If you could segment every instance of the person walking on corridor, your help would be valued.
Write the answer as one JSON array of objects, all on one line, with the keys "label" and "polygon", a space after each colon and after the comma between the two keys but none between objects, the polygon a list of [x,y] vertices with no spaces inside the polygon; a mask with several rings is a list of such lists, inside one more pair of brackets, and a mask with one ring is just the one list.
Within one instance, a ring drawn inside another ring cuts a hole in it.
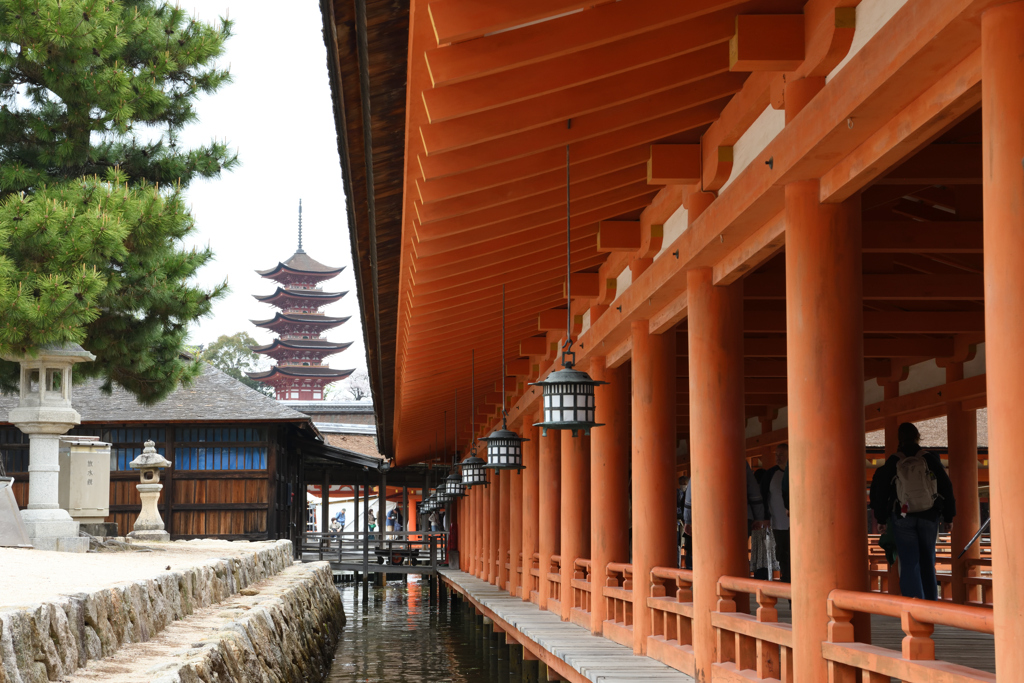
[{"label": "person walking on corridor", "polygon": [[763,497],[768,508],[775,545],[776,555],[779,565],[781,582],[791,583],[789,508],[788,444],[784,443],[776,446],[776,465],[766,470],[761,483]]},{"label": "person walking on corridor", "polygon": [[938,594],[935,567],[935,546],[941,520],[946,531],[951,529],[956,510],[952,484],[938,456],[921,448],[919,430],[911,423],[902,423],[898,429],[899,448],[873,476],[870,491],[870,504],[882,533],[891,524],[900,562],[900,588],[903,596],[937,600]]}]

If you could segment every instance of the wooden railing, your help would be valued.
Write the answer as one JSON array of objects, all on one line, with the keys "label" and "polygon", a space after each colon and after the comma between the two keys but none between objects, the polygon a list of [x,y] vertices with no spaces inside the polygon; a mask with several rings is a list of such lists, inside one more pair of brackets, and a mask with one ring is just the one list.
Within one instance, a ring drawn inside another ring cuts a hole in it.
[{"label": "wooden railing", "polygon": [[[717,590],[719,598],[716,612],[711,615],[712,625],[717,633],[718,659],[714,666],[716,679],[720,675],[724,680],[773,681],[793,683],[793,634],[790,624],[779,623],[776,605],[779,599],[791,599],[791,586],[787,583],[724,576],[719,579]],[[746,602],[745,594],[752,594],[756,597],[758,608],[755,616],[737,610],[737,597],[742,597],[741,604]]]},{"label": "wooden railing", "polygon": [[531,602],[540,605],[540,575],[539,562],[540,558],[539,553],[533,553],[530,559],[530,566],[528,571],[529,579],[529,593]]},{"label": "wooden railing", "polygon": [[511,585],[512,571],[513,571],[511,563],[511,552],[507,550],[505,552],[505,559],[504,564],[506,581],[504,586],[499,587],[507,591],[510,589]]},{"label": "wooden railing", "polygon": [[[828,641],[822,644],[822,654],[829,663],[829,683],[854,683],[858,681],[888,681],[890,677],[909,683],[930,683],[937,680],[946,683],[995,683],[996,675],[972,668],[935,660],[935,644],[931,637],[936,624],[994,635],[994,618],[991,610],[980,607],[954,605],[909,598],[833,589],[828,599]],[[855,642],[852,618],[857,612],[899,618],[905,635],[902,644],[902,652]]]},{"label": "wooden railing", "polygon": [[299,547],[300,557],[304,560],[330,561],[335,567],[353,571],[368,570],[370,565],[407,566],[425,566],[434,569],[439,565],[446,565],[447,532],[424,532],[418,531],[382,532],[378,530],[374,532],[355,531],[347,532],[303,532]]},{"label": "wooden railing", "polygon": [[993,591],[991,569],[991,557],[964,559],[965,575],[962,580],[966,587],[966,604],[971,605],[991,608],[993,603]]},{"label": "wooden railing", "polygon": [[692,621],[694,612],[692,586],[694,573],[690,570],[658,567],[651,571],[651,594],[647,602],[651,611],[652,629],[647,644],[647,655],[690,675],[695,676]]},{"label": "wooden railing", "polygon": [[570,621],[584,628],[591,629],[592,596],[591,565],[590,559],[578,558],[574,562],[574,573],[571,585],[573,601],[570,612]]},{"label": "wooden railing", "polygon": [[529,588],[525,583],[528,573],[526,570],[524,562],[524,554],[519,551],[515,570],[518,575],[516,596],[521,598],[525,595],[529,595]]},{"label": "wooden railing", "polygon": [[552,555],[550,559],[550,565],[547,576],[549,589],[547,601],[547,609],[556,614],[561,615],[561,602],[562,598],[561,587],[561,576],[560,572],[561,564],[561,557],[558,555]]},{"label": "wooden railing", "polygon": [[624,563],[609,563],[606,568],[605,577],[605,584],[602,591],[606,604],[606,619],[603,625],[603,635],[617,643],[631,647],[633,646],[633,587],[632,565]]}]

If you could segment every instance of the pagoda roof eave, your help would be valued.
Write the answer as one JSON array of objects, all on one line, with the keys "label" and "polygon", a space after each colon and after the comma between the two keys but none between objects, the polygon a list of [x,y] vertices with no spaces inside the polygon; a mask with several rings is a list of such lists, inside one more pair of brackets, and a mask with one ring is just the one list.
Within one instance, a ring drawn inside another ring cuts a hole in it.
[{"label": "pagoda roof eave", "polygon": [[336,292],[320,292],[313,290],[299,291],[290,291],[280,287],[274,292],[267,295],[253,295],[256,300],[267,303],[277,298],[294,299],[303,299],[301,298],[321,300],[324,303],[332,303],[342,298],[348,294],[348,291]]},{"label": "pagoda roof eave", "polygon": [[346,378],[354,372],[355,368],[341,370],[320,366],[275,366],[266,371],[250,373],[246,373],[249,378],[258,381],[265,381],[273,378],[277,375],[290,378],[327,379],[338,380]]},{"label": "pagoda roof eave", "polygon": [[[288,340],[276,339],[271,343],[266,345],[254,347],[250,347],[253,352],[260,353],[265,353],[280,348],[317,351],[329,350],[335,353],[342,351],[350,347],[353,342],[330,342],[323,340]],[[320,341],[322,343],[310,343],[310,342]]]},{"label": "pagoda roof eave", "polygon": [[288,259],[269,269],[254,271],[259,275],[270,278],[282,272],[287,272],[302,275],[312,275],[317,276],[321,279],[329,279],[335,277],[343,271],[344,267],[333,267],[322,264],[311,258],[304,251],[299,250]]},{"label": "pagoda roof eave", "polygon": [[306,315],[295,315],[279,313],[273,318],[265,320],[250,320],[250,322],[259,327],[269,327],[272,325],[285,322],[292,323],[308,323],[335,326],[348,322],[350,316],[337,318],[324,316]]}]

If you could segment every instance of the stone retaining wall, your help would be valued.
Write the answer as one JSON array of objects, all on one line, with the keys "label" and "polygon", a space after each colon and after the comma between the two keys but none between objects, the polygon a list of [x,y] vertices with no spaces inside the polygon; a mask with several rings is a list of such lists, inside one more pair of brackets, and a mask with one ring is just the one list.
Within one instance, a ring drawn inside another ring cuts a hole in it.
[{"label": "stone retaining wall", "polygon": [[61,596],[53,601],[0,612],[0,683],[39,683],[62,680],[90,660],[109,656],[126,643],[145,642],[172,622],[221,601],[251,584],[273,576],[292,564],[291,541],[282,540],[265,546],[250,554],[235,558],[213,559],[188,569],[164,572],[155,577],[89,593]]},{"label": "stone retaining wall", "polygon": [[229,620],[211,635],[174,655],[173,661],[143,672],[154,683],[319,683],[327,678],[345,617],[339,593],[333,582],[330,567],[326,562],[296,566],[271,583],[279,584],[260,591],[261,600],[248,609],[223,617]]}]

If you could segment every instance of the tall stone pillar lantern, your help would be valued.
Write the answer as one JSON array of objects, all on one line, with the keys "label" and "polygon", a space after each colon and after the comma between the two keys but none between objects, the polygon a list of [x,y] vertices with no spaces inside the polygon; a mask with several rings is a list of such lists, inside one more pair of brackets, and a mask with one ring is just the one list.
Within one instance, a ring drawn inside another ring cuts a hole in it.
[{"label": "tall stone pillar lantern", "polygon": [[143,452],[132,461],[129,466],[140,471],[140,482],[137,486],[142,504],[141,512],[134,525],[133,530],[127,537],[135,540],[152,541],[170,541],[170,535],[165,529],[158,507],[158,501],[163,485],[159,483],[160,476],[159,469],[170,466],[171,462],[167,460],[155,450],[155,442],[146,441]]},{"label": "tall stone pillar lantern", "polygon": [[68,512],[59,507],[59,459],[60,437],[81,421],[80,415],[72,407],[72,367],[75,363],[95,360],[95,356],[76,344],[42,347],[34,357],[6,357],[7,360],[19,362],[21,367],[19,405],[10,411],[8,420],[29,436],[29,499],[27,509],[22,511],[22,517],[32,545],[38,549],[72,552],[87,552],[89,545],[88,538],[79,537],[79,523],[73,520]]}]

